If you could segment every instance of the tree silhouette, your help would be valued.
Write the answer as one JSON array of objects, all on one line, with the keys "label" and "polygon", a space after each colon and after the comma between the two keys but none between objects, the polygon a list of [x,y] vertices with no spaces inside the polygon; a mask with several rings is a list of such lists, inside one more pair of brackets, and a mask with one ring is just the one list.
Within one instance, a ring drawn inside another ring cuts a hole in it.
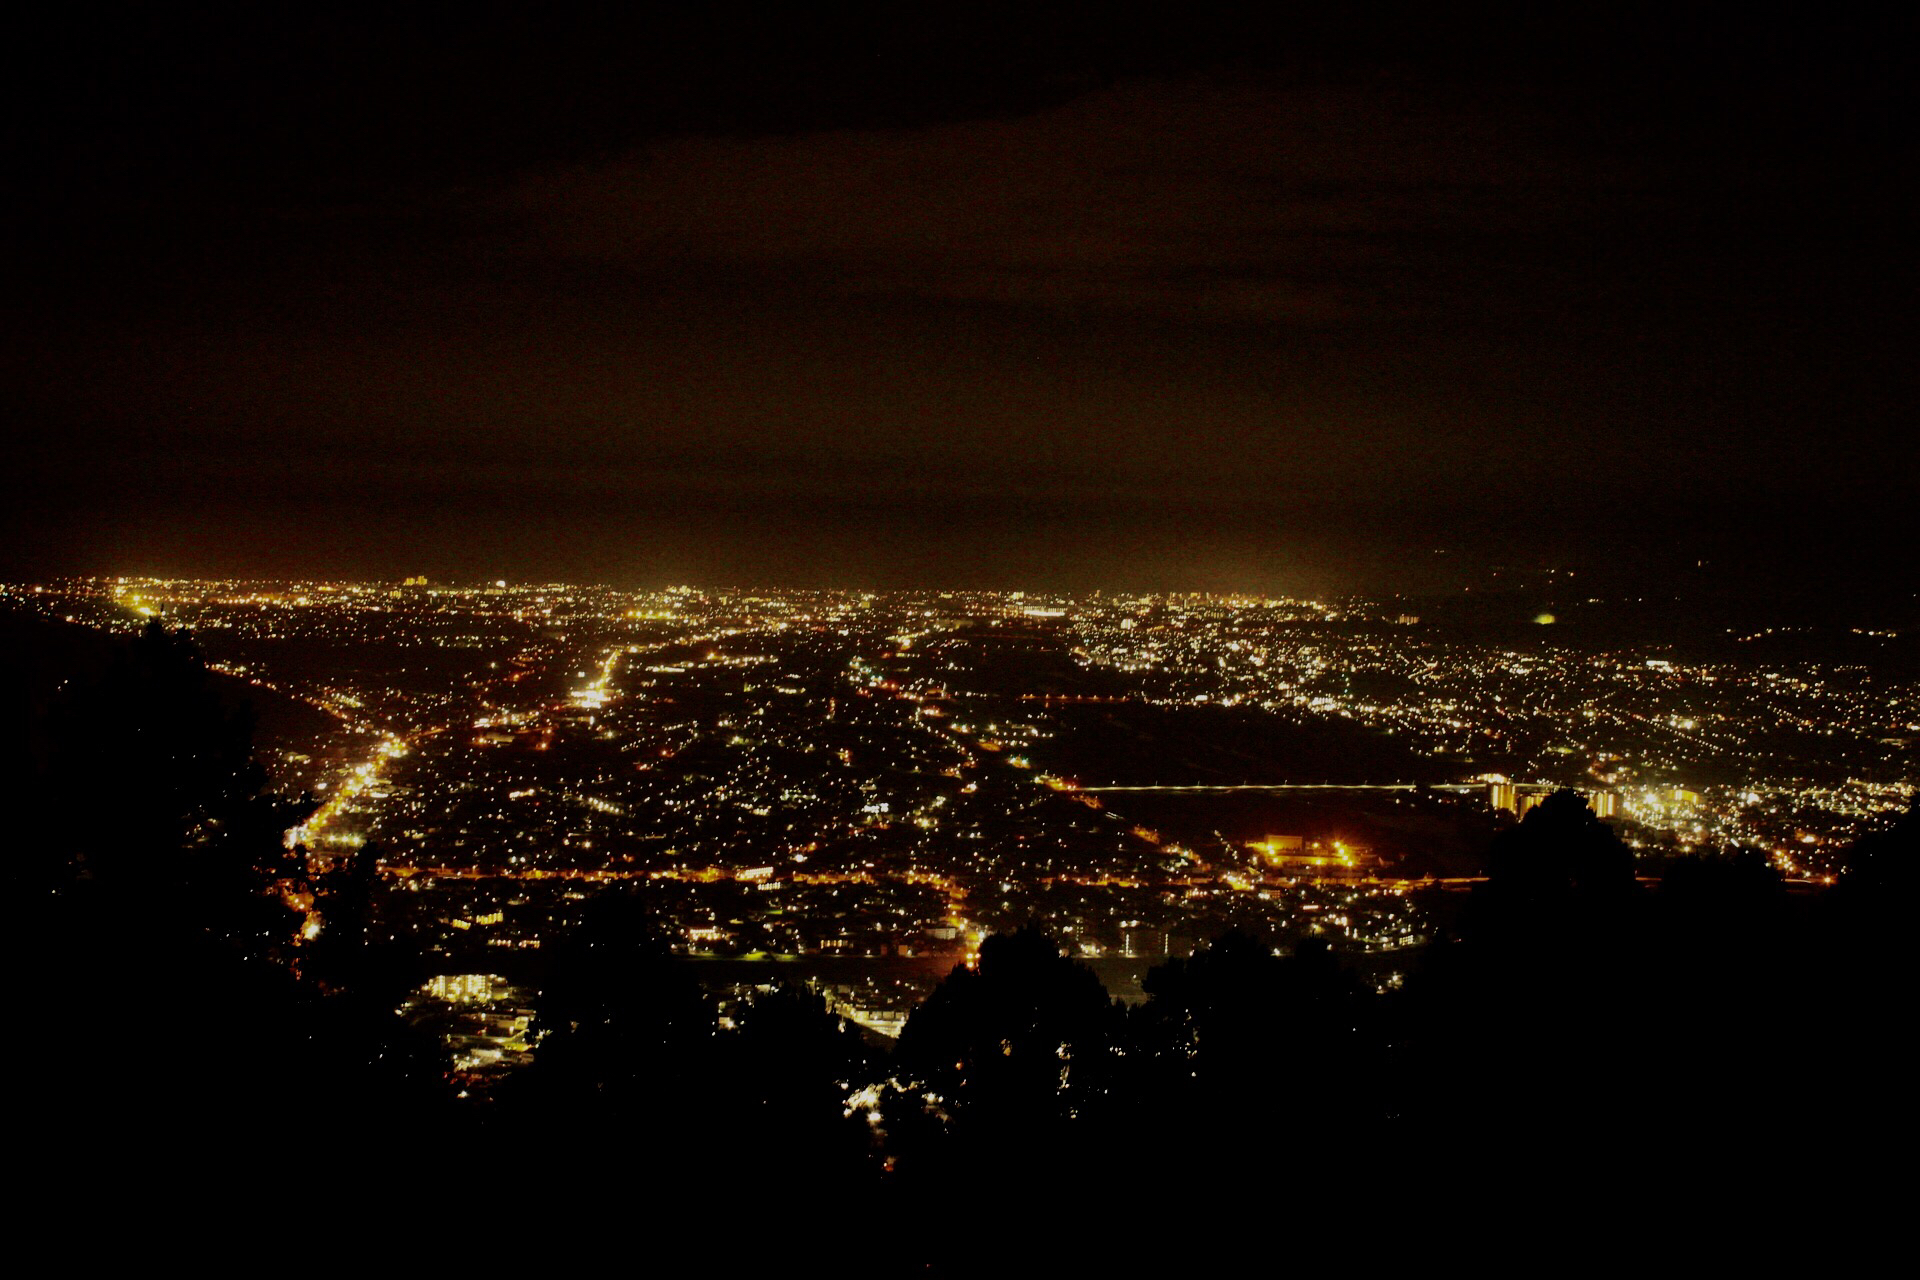
[{"label": "tree silhouette", "polygon": [[1151,971],[1142,984],[1151,999],[1133,1018],[1133,1047],[1155,1065],[1156,1089],[1166,1097],[1220,1098],[1252,1090],[1272,1090],[1286,1095],[1344,1087],[1353,1055],[1351,1043],[1362,991],[1320,938],[1305,940],[1287,958],[1245,933],[1223,935],[1188,959],[1171,959]]},{"label": "tree silhouette", "polygon": [[1876,900],[1890,904],[1903,900],[1910,901],[1910,894],[1920,873],[1920,793],[1916,793],[1906,812],[1889,828],[1863,835],[1850,850],[1839,883],[1841,900],[1855,903]]},{"label": "tree silhouette", "polygon": [[89,1180],[112,1178],[147,1150],[197,1150],[236,1172],[283,1165],[316,1132],[331,1132],[370,1097],[354,1070],[370,1056],[358,1034],[332,1022],[289,963],[301,918],[283,900],[280,881],[305,874],[281,838],[304,812],[263,792],[264,775],[252,758],[249,715],[226,704],[190,639],[153,625],[129,640],[114,641],[92,670],[82,661],[46,705],[36,753],[35,906],[6,937],[17,970],[35,974],[18,1013],[34,1031],[33,1053],[17,1096],[60,1118],[57,1146],[37,1146],[29,1159],[52,1161],[87,1152]]},{"label": "tree silhouette", "polygon": [[856,1081],[868,1081],[884,1074],[880,1057],[863,1045],[858,1031],[830,1012],[823,998],[801,986],[779,985],[757,992],[735,1012],[735,1031],[723,1038],[725,1111],[715,1139],[738,1153],[739,1160],[756,1166],[778,1165],[815,1180],[834,1183],[854,1192],[873,1175],[874,1136],[865,1118],[850,1114],[845,1102]]},{"label": "tree silhouette", "polygon": [[[308,970],[336,985],[350,984],[368,976],[374,951],[370,934],[375,898],[379,884],[379,852],[373,844],[365,844],[355,849],[314,882],[315,905],[321,920],[320,934],[304,949]],[[304,861],[304,847],[296,851]]]},{"label": "tree silhouette", "polygon": [[69,681],[48,708],[38,853],[46,887],[71,889],[84,882],[92,899],[133,904],[176,927],[193,926],[252,955],[263,955],[290,946],[301,922],[276,891],[275,881],[304,877],[304,866],[287,852],[280,838],[308,809],[265,793],[266,775],[252,756],[252,713],[226,705],[191,638],[152,622],[136,637],[117,646],[102,674]]},{"label": "tree silhouette", "polygon": [[959,1123],[998,1132],[1040,1129],[1099,1108],[1106,1097],[1112,1071],[1111,1048],[1118,1021],[1104,989],[1091,970],[1062,956],[1054,941],[1035,928],[986,938],[980,949],[977,968],[957,967],[907,1020],[896,1053],[899,1066],[952,1104],[950,1110]]},{"label": "tree silhouette", "polygon": [[1636,1128],[1634,1083],[1665,1014],[1650,998],[1660,982],[1644,896],[1634,879],[1631,853],[1577,794],[1565,790],[1549,797],[1493,842],[1487,882],[1477,888],[1461,920],[1457,937],[1436,947],[1409,986],[1397,1074],[1411,1085],[1416,1141],[1433,1144],[1473,1177],[1504,1186],[1515,1168],[1550,1167],[1566,1178],[1582,1179],[1614,1162]]},{"label": "tree silhouette", "polygon": [[1129,1011],[1123,1056],[1126,1115],[1112,1137],[1117,1154],[1145,1155],[1161,1167],[1186,1169],[1215,1193],[1239,1194],[1230,1186],[1276,1151],[1293,1153],[1283,1164],[1262,1170],[1262,1185],[1297,1202],[1343,1154],[1365,1144],[1373,1126],[1374,1030],[1362,989],[1320,938],[1303,941],[1286,957],[1255,937],[1233,931],[1186,958],[1168,960],[1146,975],[1147,1002]]},{"label": "tree silhouette", "polygon": [[263,787],[266,778],[251,756],[251,716],[223,706],[198,650],[184,633],[169,633],[156,620],[120,649],[101,679],[71,682],[50,712],[52,748],[48,771],[69,854],[83,873],[97,876],[140,875],[153,871],[161,855],[208,843],[234,820]]},{"label": "tree silhouette", "polygon": [[611,892],[594,899],[579,927],[560,945],[552,973],[540,994],[535,1025],[542,1038],[523,1091],[543,1107],[586,1107],[671,1129],[694,1098],[704,1097],[716,1050],[716,1013],[704,990],[683,972],[654,930],[650,911],[637,894]]},{"label": "tree silhouette", "polygon": [[1584,798],[1570,790],[1560,790],[1531,809],[1519,824],[1496,837],[1489,855],[1489,880],[1501,905],[1515,911],[1552,912],[1576,903],[1604,908],[1631,893],[1634,885],[1632,854],[1609,825],[1594,815]]}]

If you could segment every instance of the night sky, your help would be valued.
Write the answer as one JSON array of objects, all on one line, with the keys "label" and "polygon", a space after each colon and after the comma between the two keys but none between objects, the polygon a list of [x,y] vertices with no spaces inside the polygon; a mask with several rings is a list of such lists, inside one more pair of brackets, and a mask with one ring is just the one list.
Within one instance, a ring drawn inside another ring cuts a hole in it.
[{"label": "night sky", "polygon": [[1784,17],[1670,7],[1315,8],[1245,20],[1175,4],[1123,19],[1111,7],[873,6],[863,12],[706,6],[704,16],[572,22],[502,5],[377,22],[255,5],[90,10],[14,40],[10,65],[4,572],[388,575],[718,584],[1329,590],[1466,582],[1496,563],[1658,579],[1699,562],[1743,584],[1856,595],[1904,578],[1915,503],[1914,33],[1908,19],[1853,17],[1831,5]]}]

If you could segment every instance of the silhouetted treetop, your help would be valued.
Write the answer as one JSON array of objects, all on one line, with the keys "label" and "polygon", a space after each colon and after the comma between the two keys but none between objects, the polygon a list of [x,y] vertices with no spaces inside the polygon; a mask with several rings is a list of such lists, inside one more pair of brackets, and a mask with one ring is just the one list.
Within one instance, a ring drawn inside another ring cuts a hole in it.
[{"label": "silhouetted treetop", "polygon": [[898,1043],[897,1058],[903,1067],[951,1094],[994,1106],[1007,1117],[1033,1118],[1072,1111],[1075,1094],[1093,1086],[1087,1075],[1099,1075],[1115,1016],[1103,986],[1091,970],[1062,956],[1056,944],[1040,930],[1026,929],[985,939],[976,968],[957,967],[910,1017]]},{"label": "silhouetted treetop", "polygon": [[1849,852],[1839,885],[1844,897],[1857,899],[1870,896],[1891,902],[1897,898],[1903,908],[1909,900],[1920,865],[1920,795],[1916,795],[1905,814],[1886,830],[1869,833],[1858,840]]},{"label": "silhouetted treetop", "polygon": [[590,902],[583,922],[556,948],[555,967],[538,1000],[536,1023],[544,1034],[528,1084],[552,1100],[595,1095],[614,1105],[654,1108],[675,1101],[706,1066],[716,1031],[715,1009],[703,989],[681,968],[656,930],[650,910],[638,894],[608,891]]},{"label": "silhouetted treetop", "polygon": [[119,650],[102,677],[70,683],[49,711],[48,800],[58,812],[51,831],[66,844],[65,853],[92,875],[152,873],[155,859],[206,843],[240,825],[267,780],[252,755],[252,716],[224,706],[199,652],[185,632],[169,633],[155,621]]},{"label": "silhouetted treetop", "polygon": [[1569,789],[1552,794],[1528,812],[1519,825],[1496,836],[1489,858],[1490,879],[1503,898],[1528,901],[1539,907],[1570,896],[1591,899],[1615,897],[1631,891],[1635,884],[1632,854],[1611,827],[1594,815],[1584,798]]}]

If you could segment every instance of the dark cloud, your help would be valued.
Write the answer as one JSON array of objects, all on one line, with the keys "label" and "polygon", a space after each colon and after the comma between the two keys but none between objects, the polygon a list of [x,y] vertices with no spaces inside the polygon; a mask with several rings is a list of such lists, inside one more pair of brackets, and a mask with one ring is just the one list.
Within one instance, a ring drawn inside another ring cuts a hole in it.
[{"label": "dark cloud", "polygon": [[1285,86],[1245,79],[1126,82],[1031,115],[904,129],[845,129],[797,136],[674,139],[618,161],[538,175],[499,200],[503,215],[534,252],[562,252],[658,278],[767,278],[834,293],[904,295],[1062,309],[1089,307],[1150,311],[1179,320],[1324,325],[1421,312],[1447,304],[1446,264],[1421,259],[1494,239],[1555,241],[1645,211],[1648,175],[1557,151],[1493,102],[1450,111],[1397,94],[1326,84]]},{"label": "dark cloud", "polygon": [[69,91],[14,119],[25,140],[8,372],[16,439],[6,533],[22,568],[255,566],[734,578],[1197,582],[1263,585],[1393,571],[1439,544],[1604,559],[1622,545],[1718,545],[1730,529],[1834,527],[1835,512],[1892,511],[1911,488],[1911,142],[1889,124],[1912,90],[1897,43],[1835,20],[1799,28],[1642,24],[1621,11],[1468,26],[1432,11],[1253,24],[1162,12],[1140,27],[1062,12],[1028,24],[944,10],[923,20],[823,26],[750,16],[595,27],[495,15],[366,31],[328,21],[142,24],[76,43]]}]

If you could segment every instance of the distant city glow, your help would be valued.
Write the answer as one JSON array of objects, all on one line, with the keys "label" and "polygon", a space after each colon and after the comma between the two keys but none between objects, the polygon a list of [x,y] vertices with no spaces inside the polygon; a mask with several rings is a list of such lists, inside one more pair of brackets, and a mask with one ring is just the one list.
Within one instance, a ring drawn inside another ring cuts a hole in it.
[{"label": "distant city glow", "polygon": [[[593,890],[622,882],[648,883],[679,952],[780,962],[815,956],[973,964],[987,935],[1037,918],[1078,957],[1151,961],[1234,927],[1285,946],[1318,937],[1356,954],[1419,948],[1434,932],[1414,888],[1469,884],[1474,874],[1435,852],[1438,833],[1514,822],[1558,789],[1574,789],[1643,856],[1757,847],[1788,876],[1825,884],[1850,840],[1909,801],[1902,753],[1920,732],[1920,689],[1854,664],[1741,657],[1755,637],[1733,635],[1715,660],[1579,644],[1576,627],[1516,647],[1420,624],[1406,602],[1169,595],[738,590],[635,592],[560,584],[268,583],[122,578],[3,588],[9,606],[120,631],[154,618],[191,630],[216,670],[326,713],[312,737],[268,746],[267,764],[324,799],[286,838],[323,870],[371,846],[385,887],[376,928],[429,947],[492,955],[540,949],[574,924]],[[834,987],[833,1008],[880,1035],[893,1035],[926,982]],[[476,1073],[518,1061],[526,1043],[508,1019],[465,1056]],[[513,1007],[486,978],[422,991],[421,1001]],[[306,940],[325,934],[324,913],[305,896]]]}]

